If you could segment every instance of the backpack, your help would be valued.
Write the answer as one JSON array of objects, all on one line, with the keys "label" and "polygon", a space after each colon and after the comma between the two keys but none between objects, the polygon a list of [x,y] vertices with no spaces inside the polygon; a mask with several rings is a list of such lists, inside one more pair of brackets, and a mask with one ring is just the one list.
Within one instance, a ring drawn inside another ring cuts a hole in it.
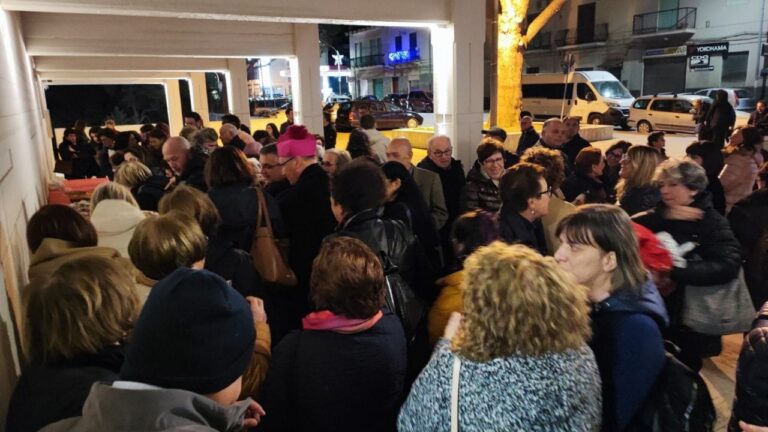
[{"label": "backpack", "polygon": [[646,402],[628,430],[632,431],[657,432],[713,432],[716,414],[709,391],[703,379],[698,373],[691,370],[676,358],[668,351],[666,355],[666,362],[655,383]]}]

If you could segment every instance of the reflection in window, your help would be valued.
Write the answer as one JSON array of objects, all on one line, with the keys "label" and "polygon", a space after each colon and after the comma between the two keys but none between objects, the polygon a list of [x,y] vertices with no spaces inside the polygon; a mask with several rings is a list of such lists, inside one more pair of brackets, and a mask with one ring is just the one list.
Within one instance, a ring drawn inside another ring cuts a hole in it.
[{"label": "reflection in window", "polygon": [[226,80],[226,74],[218,72],[206,72],[205,76],[206,80],[206,93],[208,102],[209,116],[209,121],[219,121],[223,115],[229,113],[229,107]]}]

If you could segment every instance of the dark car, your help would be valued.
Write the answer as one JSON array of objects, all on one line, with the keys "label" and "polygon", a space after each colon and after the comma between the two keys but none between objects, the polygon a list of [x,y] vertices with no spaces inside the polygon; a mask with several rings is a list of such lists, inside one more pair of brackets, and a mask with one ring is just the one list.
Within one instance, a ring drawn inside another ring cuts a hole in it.
[{"label": "dark car", "polygon": [[366,95],[358,98],[355,100],[364,101],[376,101],[379,99],[374,95]]},{"label": "dark car", "polygon": [[433,96],[432,92],[421,90],[411,90],[408,95],[408,104],[409,108],[415,111],[420,112],[433,112],[434,108],[433,100]]},{"label": "dark car", "polygon": [[393,93],[389,94],[383,98],[383,101],[392,103],[404,109],[408,109],[408,94],[404,93]]},{"label": "dark car", "polygon": [[390,102],[376,101],[354,101],[339,104],[335,124],[338,131],[347,131],[360,126],[360,118],[367,114],[372,115],[376,121],[376,129],[391,129],[407,127],[410,128],[415,128],[422,124],[423,118],[418,114],[414,112],[405,110]]}]

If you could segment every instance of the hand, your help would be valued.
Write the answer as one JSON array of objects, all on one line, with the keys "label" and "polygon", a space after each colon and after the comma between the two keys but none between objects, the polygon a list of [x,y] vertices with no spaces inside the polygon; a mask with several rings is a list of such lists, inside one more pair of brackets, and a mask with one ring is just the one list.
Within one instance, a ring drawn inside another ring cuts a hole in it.
[{"label": "hand", "polygon": [[669,206],[665,214],[665,219],[681,220],[690,221],[701,220],[704,215],[704,211],[700,209],[694,207],[686,206]]},{"label": "hand", "polygon": [[748,424],[743,421],[739,421],[739,427],[741,428],[742,432],[768,432],[768,427],[763,427],[759,426],[751,425]]},{"label": "hand", "polygon": [[267,321],[267,315],[264,308],[264,304],[262,299],[251,296],[247,296],[246,299],[250,305],[251,310],[253,317],[254,325],[259,322],[266,323]]},{"label": "hand", "polygon": [[455,336],[458,331],[460,327],[463,316],[458,312],[452,312],[451,316],[450,316],[445,328],[443,336],[446,339],[451,340]]},{"label": "hand", "polygon": [[250,404],[245,416],[243,423],[243,428],[251,428],[255,427],[259,424],[261,420],[261,416],[266,414],[264,410],[261,405],[254,401],[250,401]]},{"label": "hand", "polygon": [[167,184],[164,189],[166,191],[172,190],[176,186],[176,182],[177,180],[175,176],[172,176]]},{"label": "hand", "polygon": [[583,193],[576,196],[572,202],[572,204],[573,204],[577,206],[582,205],[586,203],[586,195]]}]

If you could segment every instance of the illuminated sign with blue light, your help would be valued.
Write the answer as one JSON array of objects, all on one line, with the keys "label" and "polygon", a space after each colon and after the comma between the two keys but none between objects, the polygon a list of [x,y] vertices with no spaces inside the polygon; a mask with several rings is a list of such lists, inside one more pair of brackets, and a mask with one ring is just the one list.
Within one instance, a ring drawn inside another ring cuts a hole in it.
[{"label": "illuminated sign with blue light", "polygon": [[400,63],[407,62],[411,60],[411,53],[407,50],[391,52],[389,52],[388,57],[391,63]]}]

